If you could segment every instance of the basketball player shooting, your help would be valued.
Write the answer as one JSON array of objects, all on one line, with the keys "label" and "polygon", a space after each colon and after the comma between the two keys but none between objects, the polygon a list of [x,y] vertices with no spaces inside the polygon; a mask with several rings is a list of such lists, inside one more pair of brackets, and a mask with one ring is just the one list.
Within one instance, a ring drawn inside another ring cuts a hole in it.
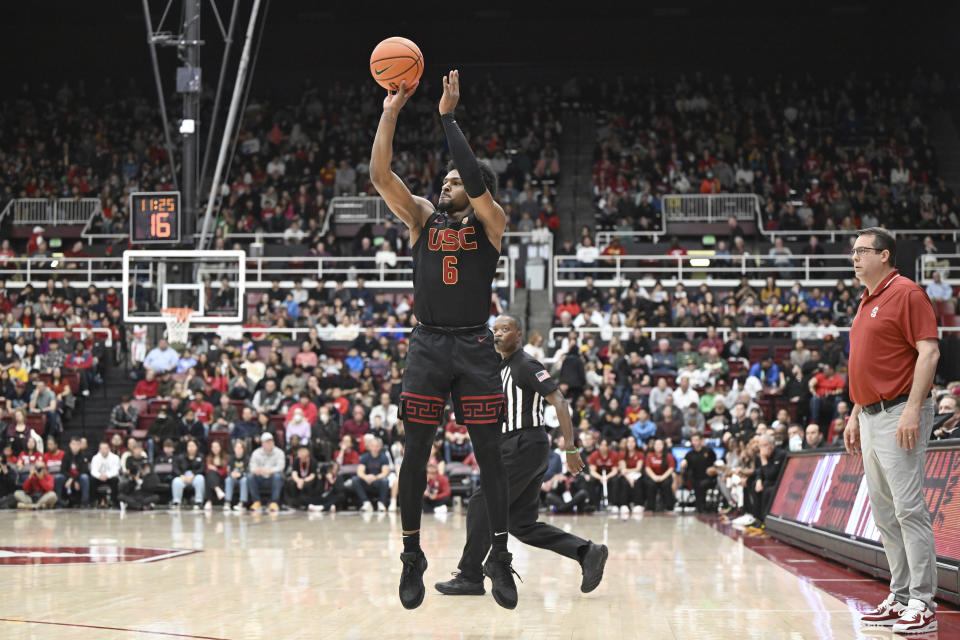
[{"label": "basketball player shooting", "polygon": [[491,286],[497,266],[506,219],[502,208],[493,200],[497,188],[495,171],[477,161],[453,115],[459,98],[459,73],[455,69],[444,78],[439,113],[453,160],[445,176],[437,209],[427,200],[413,195],[391,168],[392,144],[399,113],[416,89],[403,82],[397,92],[387,94],[372,151],[369,171],[373,184],[393,212],[409,229],[413,261],[414,313],[419,322],[411,335],[409,352],[403,377],[400,413],[405,429],[405,452],[397,483],[404,544],[399,594],[402,605],[409,610],[420,606],[425,594],[423,576],[428,564],[420,545],[422,498],[426,484],[426,466],[448,393],[451,397],[456,419],[467,427],[480,470],[490,528],[491,550],[482,570],[492,580],[494,600],[503,607],[514,609],[518,597],[507,543],[508,523],[507,477],[500,455],[499,430],[504,401],[499,374],[499,360],[487,322],[491,303]]},{"label": "basketball player shooting", "polygon": [[[511,314],[501,314],[493,324],[495,347],[502,357],[500,368],[507,409],[500,442],[502,456],[508,479],[510,533],[525,544],[549,550],[578,562],[582,570],[581,592],[587,593],[594,590],[601,582],[608,553],[607,545],[598,545],[538,520],[541,485],[550,460],[550,441],[543,418],[544,401],[549,402],[556,410],[561,432],[567,445],[565,452],[567,469],[573,474],[579,473],[585,465],[575,444],[575,438],[569,407],[562,393],[543,365],[522,349],[522,332],[519,319]],[[484,589],[481,563],[490,546],[489,528],[484,520],[484,489],[480,488],[470,499],[467,515],[467,538],[459,565],[460,570],[453,579],[435,584],[437,591],[449,595],[484,595]]]}]

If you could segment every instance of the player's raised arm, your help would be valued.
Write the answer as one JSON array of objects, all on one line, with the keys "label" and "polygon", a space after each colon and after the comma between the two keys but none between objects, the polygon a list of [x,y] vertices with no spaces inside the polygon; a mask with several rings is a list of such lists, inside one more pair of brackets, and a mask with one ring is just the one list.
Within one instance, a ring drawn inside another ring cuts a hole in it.
[{"label": "player's raised arm", "polygon": [[383,110],[374,141],[369,168],[373,185],[392,211],[407,225],[411,232],[411,245],[415,243],[426,220],[434,209],[431,203],[425,199],[413,196],[400,177],[391,170],[393,138],[400,110],[416,90],[416,85],[408,89],[404,80],[397,92],[388,94],[383,103]]},{"label": "player's raised arm", "polygon": [[443,80],[443,93],[439,105],[439,112],[454,164],[459,174],[472,207],[483,225],[492,244],[499,249],[506,222],[504,211],[484,184],[479,164],[458,124],[454,118],[454,111],[459,99],[459,71],[453,70]]}]

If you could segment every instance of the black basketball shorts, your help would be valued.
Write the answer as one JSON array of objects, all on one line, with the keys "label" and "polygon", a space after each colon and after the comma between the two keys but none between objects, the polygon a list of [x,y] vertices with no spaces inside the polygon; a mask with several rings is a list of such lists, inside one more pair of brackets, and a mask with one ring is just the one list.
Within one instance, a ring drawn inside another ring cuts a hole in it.
[{"label": "black basketball shorts", "polygon": [[410,345],[403,375],[400,414],[405,424],[409,422],[437,426],[443,421],[443,409],[448,393],[451,398],[457,422],[466,426],[489,423],[499,424],[503,415],[504,398],[499,370],[500,358],[494,348],[492,331],[484,325],[476,328],[451,330],[427,327],[421,324],[410,333]]}]

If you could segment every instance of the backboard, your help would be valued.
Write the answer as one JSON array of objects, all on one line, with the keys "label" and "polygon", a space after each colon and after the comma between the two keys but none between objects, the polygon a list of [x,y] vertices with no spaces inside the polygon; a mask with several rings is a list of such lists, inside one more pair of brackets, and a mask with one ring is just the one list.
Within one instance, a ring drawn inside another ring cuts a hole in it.
[{"label": "backboard", "polygon": [[245,309],[246,255],[242,250],[146,250],[125,250],[122,262],[123,318],[126,323],[157,324],[166,322],[160,311],[165,308],[180,307],[193,309],[194,313],[190,319],[191,324],[242,323]]}]

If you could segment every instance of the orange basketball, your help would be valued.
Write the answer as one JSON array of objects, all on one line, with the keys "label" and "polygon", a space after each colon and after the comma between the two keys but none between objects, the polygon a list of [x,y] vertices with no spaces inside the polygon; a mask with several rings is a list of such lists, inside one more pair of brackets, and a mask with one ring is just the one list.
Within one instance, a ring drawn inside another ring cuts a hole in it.
[{"label": "orange basketball", "polygon": [[402,81],[406,80],[407,88],[420,79],[423,71],[423,58],[419,47],[413,42],[406,38],[395,36],[381,41],[373,50],[370,60],[370,71],[377,83],[386,89],[393,91],[398,90]]}]

